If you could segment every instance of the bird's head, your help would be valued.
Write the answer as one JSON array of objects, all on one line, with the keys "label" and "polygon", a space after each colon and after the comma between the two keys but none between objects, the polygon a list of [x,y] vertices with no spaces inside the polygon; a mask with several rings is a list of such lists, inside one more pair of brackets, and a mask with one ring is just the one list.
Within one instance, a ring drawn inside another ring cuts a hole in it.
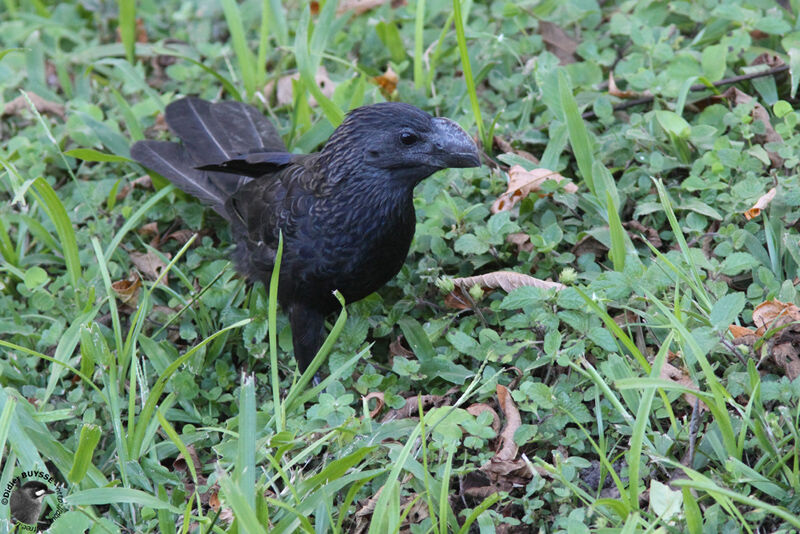
[{"label": "bird's head", "polygon": [[45,484],[38,481],[28,481],[17,490],[21,492],[30,499],[40,502],[48,494],[55,493]]},{"label": "bird's head", "polygon": [[413,185],[441,169],[475,167],[480,165],[479,153],[474,141],[459,125],[450,119],[434,117],[414,106],[403,103],[387,102],[360,107],[350,112],[331,137],[321,152],[332,160],[346,166],[356,165],[363,169],[368,168],[390,171],[392,177]]}]

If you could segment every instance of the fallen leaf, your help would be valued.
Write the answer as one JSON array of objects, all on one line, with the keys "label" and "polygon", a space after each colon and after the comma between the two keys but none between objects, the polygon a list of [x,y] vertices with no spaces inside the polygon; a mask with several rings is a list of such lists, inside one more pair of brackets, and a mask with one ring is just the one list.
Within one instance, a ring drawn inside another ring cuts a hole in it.
[{"label": "fallen leaf", "polygon": [[[135,24],[136,42],[139,43],[148,43],[148,38],[145,26],[141,18],[136,18]],[[117,42],[121,42],[121,31],[119,25],[116,30],[116,34]]]},{"label": "fallen leaf", "polygon": [[779,337],[779,339],[788,341],[776,344],[772,348],[770,353],[777,366],[785,371],[786,375],[789,380],[793,380],[800,375],[800,355],[795,343],[800,339],[800,332],[795,331],[792,336],[787,336],[787,332],[783,332]]},{"label": "fallen leaf", "polygon": [[356,16],[381,6],[389,0],[344,0],[338,3],[337,10],[336,9],[338,16],[351,10]]},{"label": "fallen leaf", "polygon": [[[170,233],[164,237],[163,241],[174,240],[180,245],[183,245],[187,243],[195,233],[194,231],[187,229],[181,229]],[[201,230],[201,234],[203,233]]]},{"label": "fallen leaf", "polygon": [[208,490],[208,504],[210,508],[216,512],[219,511],[222,505],[218,495],[219,491],[219,487],[216,483]]},{"label": "fallen leaf", "polygon": [[475,403],[467,408],[466,411],[470,414],[476,417],[482,413],[487,412],[491,413],[493,418],[492,427],[496,434],[499,431],[501,422],[500,423],[500,418],[496,411],[492,407],[487,404],[483,403]]},{"label": "fallen leaf", "polygon": [[499,436],[495,455],[479,469],[489,474],[491,480],[496,483],[510,483],[514,477],[520,477],[528,480],[533,476],[523,458],[518,458],[519,448],[513,438],[516,431],[521,425],[521,416],[511,396],[510,392],[505,386],[497,385],[496,389],[499,406],[506,419],[506,423]]},{"label": "fallen leaf", "polygon": [[773,200],[776,195],[777,190],[773,186],[766,194],[762,195],[752,207],[744,212],[745,217],[749,220],[753,218],[758,216],[769,204]]},{"label": "fallen leaf", "polygon": [[149,243],[152,247],[156,248],[160,245],[159,232],[157,222],[154,221],[143,225],[137,231],[138,234],[144,238],[151,238]]},{"label": "fallen leaf", "polygon": [[385,405],[383,392],[377,391],[379,392],[371,392],[361,398],[363,402],[368,408],[370,399],[377,399],[376,407],[370,411],[370,418],[373,418],[378,415]]},{"label": "fallen leaf", "polygon": [[512,398],[509,390],[504,385],[497,385],[496,389],[498,404],[506,419],[506,425],[503,429],[500,435],[500,440],[501,446],[495,456],[498,460],[511,460],[517,457],[518,448],[513,438],[516,431],[521,425],[521,416]]},{"label": "fallen leaf", "polygon": [[762,337],[768,329],[777,328],[795,321],[800,321],[800,309],[792,303],[785,303],[774,299],[760,304],[753,310],[753,322],[757,327],[756,335]]},{"label": "fallen leaf", "polygon": [[638,315],[634,311],[630,310],[625,310],[624,312],[617,315],[613,317],[614,322],[619,326],[624,329],[626,329],[630,326],[641,322]]},{"label": "fallen leaf", "polygon": [[[659,377],[681,385],[695,391],[699,391],[699,389],[695,383],[690,378],[687,373],[669,363],[665,362],[662,367]],[[691,406],[693,407],[698,397],[685,392],[683,396],[685,401]],[[701,400],[699,402],[699,407],[700,411],[707,411],[708,409],[707,405]]]},{"label": "fallen leaf", "polygon": [[417,395],[407,398],[403,407],[396,410],[391,410],[382,418],[381,422],[385,422],[397,419],[404,419],[418,415],[420,401],[423,409],[427,411],[430,407],[438,407],[448,405],[450,392],[445,395]]},{"label": "fallen leaf", "polygon": [[137,306],[139,293],[141,286],[141,280],[138,274],[134,270],[128,279],[116,281],[111,284],[111,287],[118,299],[124,304],[134,308]]},{"label": "fallen leaf", "polygon": [[[173,462],[173,469],[185,473],[190,473],[188,463],[182,452],[180,453]],[[185,446],[196,472],[200,473],[202,469],[202,466],[194,446],[192,444]]]},{"label": "fallen leaf", "polygon": [[527,233],[519,232],[509,234],[506,238],[506,242],[515,245],[517,248],[517,254],[524,252],[529,252],[533,251],[534,247],[530,240],[530,237]]},{"label": "fallen leaf", "polygon": [[768,52],[764,52],[755,58],[749,65],[758,65],[762,64],[767,65],[770,69],[786,65],[782,58],[778,55],[773,53]]},{"label": "fallen leaf", "polygon": [[493,136],[493,143],[501,152],[515,154],[530,161],[536,165],[540,165],[540,160],[530,153],[524,150],[514,148],[510,143],[498,135]]},{"label": "fallen leaf", "polygon": [[121,190],[117,192],[116,199],[117,202],[124,200],[131,191],[135,188],[152,189],[152,178],[148,175],[144,175],[129,183],[124,185]]},{"label": "fallen leaf", "polygon": [[399,77],[395,71],[388,65],[386,71],[381,75],[373,78],[373,82],[378,85],[382,93],[388,100],[395,92],[399,81]]},{"label": "fallen leaf", "polygon": [[592,254],[596,257],[602,257],[607,253],[609,249],[599,241],[592,236],[587,234],[586,236],[581,239],[573,246],[572,251],[575,256],[579,257],[585,254]]},{"label": "fallen leaf", "polygon": [[[163,260],[157,255],[151,251],[146,252],[148,253],[130,252],[129,255],[130,259],[134,266],[149,280],[156,280],[159,276],[161,272],[166,266]],[[161,280],[167,285],[167,275]]]},{"label": "fallen leaf", "polygon": [[620,90],[616,84],[612,71],[609,71],[608,93],[611,95],[619,98],[626,99],[638,98],[644,95],[642,93],[638,93],[634,91],[626,90],[627,91]]},{"label": "fallen leaf", "polygon": [[568,35],[560,26],[550,22],[540,20],[538,24],[541,37],[546,49],[553,54],[559,59],[560,65],[575,63],[577,59],[575,55],[579,43]]},{"label": "fallen leaf", "polygon": [[737,325],[733,324],[729,326],[729,330],[733,336],[735,341],[739,339],[746,336],[755,336],[756,332],[749,328],[744,327]]},{"label": "fallen leaf", "polygon": [[637,239],[648,242],[656,248],[662,248],[663,243],[656,229],[644,226],[643,224],[634,220],[626,222],[622,225],[627,229],[632,229],[640,233],[630,233],[632,239]]},{"label": "fallen leaf", "polygon": [[[509,180],[508,182],[507,191],[498,197],[491,207],[491,212],[496,213],[512,209],[515,204],[526,197],[533,192],[540,190],[541,184],[548,180],[552,180],[559,182],[567,179],[555,171],[547,169],[540,168],[529,171],[518,165],[513,165],[508,172]],[[568,193],[575,193],[579,189],[571,181],[564,186],[564,190]]]},{"label": "fallen leaf", "polygon": [[454,309],[473,309],[475,300],[469,295],[470,288],[477,285],[481,288],[485,296],[498,288],[508,292],[520,287],[527,286],[538,287],[544,289],[553,289],[560,290],[567,287],[558,282],[541,280],[525,274],[508,271],[497,271],[489,273],[463,278],[452,278],[455,288],[445,298],[445,306]]},{"label": "fallen leaf", "polygon": [[520,287],[531,286],[546,289],[553,289],[560,290],[566,287],[562,284],[557,282],[541,280],[526,274],[509,271],[496,271],[490,273],[469,277],[451,279],[456,286],[468,291],[473,285],[478,285],[484,289],[495,289],[499,288],[507,292],[509,292]]},{"label": "fallen leaf", "polygon": [[414,352],[407,348],[402,344],[403,336],[399,336],[390,343],[389,347],[390,355],[393,356],[400,356],[406,358],[414,358],[415,356]]},{"label": "fallen leaf", "polygon": [[474,301],[460,288],[456,287],[452,292],[445,296],[444,305],[449,308],[462,310],[467,309],[472,309],[474,305]]},{"label": "fallen leaf", "polygon": [[[294,81],[300,80],[300,74],[296,73],[280,77],[277,82],[269,82],[264,89],[264,95],[269,99],[274,92],[278,106],[292,105],[294,102]],[[331,80],[325,67],[321,65],[318,69],[315,75],[315,82],[325,97],[331,98],[332,97],[337,84]],[[313,96],[309,96],[308,102],[310,106],[315,107],[317,103]]]},{"label": "fallen leaf", "polygon": [[735,339],[740,344],[749,344],[753,339],[757,338],[753,345],[760,339],[768,342],[767,353],[777,366],[784,371],[787,377],[792,381],[800,375],[800,321],[800,309],[792,303],[786,303],[774,299],[756,306],[753,312],[753,322],[758,327],[754,335],[745,334]]},{"label": "fallen leaf", "polygon": [[[60,104],[46,100],[35,93],[28,91],[25,93],[34,107],[40,113],[57,115],[60,119],[65,119],[65,107]],[[29,110],[30,106],[25,96],[21,95],[5,104],[1,116],[14,115],[18,115],[24,110]]]}]

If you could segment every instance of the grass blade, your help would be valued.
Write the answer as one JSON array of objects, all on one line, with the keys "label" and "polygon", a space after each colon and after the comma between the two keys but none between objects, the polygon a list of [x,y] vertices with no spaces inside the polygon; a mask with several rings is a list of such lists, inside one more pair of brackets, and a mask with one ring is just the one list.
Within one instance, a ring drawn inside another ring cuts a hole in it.
[{"label": "grass blade", "polygon": [[118,0],[119,14],[119,24],[120,38],[123,44],[128,62],[132,64],[135,62],[136,21],[136,11],[135,0]]},{"label": "grass blade", "polygon": [[589,135],[584,122],[580,114],[569,82],[563,70],[558,72],[558,82],[560,101],[566,122],[570,141],[579,170],[590,192],[596,197],[597,193],[593,177],[592,168],[593,157]]},{"label": "grass blade", "polygon": [[270,369],[271,375],[274,416],[277,432],[281,432],[284,427],[284,418],[283,405],[280,399],[280,382],[278,374],[277,337],[277,300],[279,277],[283,246],[283,235],[281,231],[279,235],[279,240],[278,247],[269,286],[268,309],[268,329],[270,356]]},{"label": "grass blade", "polygon": [[77,448],[73,465],[67,476],[68,480],[73,484],[79,484],[85,477],[89,466],[92,462],[92,458],[101,436],[101,428],[93,424],[84,424],[81,429]]},{"label": "grass blade", "polygon": [[426,5],[425,0],[417,0],[415,14],[415,34],[414,49],[413,68],[415,89],[419,90],[422,89],[424,83],[423,62],[423,51],[424,45],[423,38],[424,24]]},{"label": "grass blade", "polygon": [[235,0],[221,0],[222,8],[229,30],[234,50],[239,66],[240,72],[247,97],[252,98],[256,90],[256,74],[257,70],[255,64],[256,60],[248,46],[245,36],[245,32],[241,17],[239,8]]},{"label": "grass blade", "polygon": [[79,308],[83,307],[80,300],[79,282],[82,270],[80,263],[77,242],[74,229],[65,209],[54,190],[44,178],[38,177],[32,184],[38,201],[54,225],[59,238],[62,253],[71,285],[73,286],[75,304]]},{"label": "grass blade", "polygon": [[255,376],[243,374],[241,381],[238,422],[238,440],[237,461],[235,467],[235,476],[242,494],[249,506],[255,509],[256,499],[255,491],[256,479],[255,453],[256,433]]},{"label": "grass blade", "polygon": [[472,70],[467,47],[464,26],[464,22],[461,9],[462,5],[460,0],[453,0],[453,9],[458,47],[465,81],[470,100],[473,115],[477,125],[480,140],[486,150],[490,150],[492,145],[491,140],[487,138],[487,132],[481,116],[480,105],[478,100],[475,81],[473,77]]}]

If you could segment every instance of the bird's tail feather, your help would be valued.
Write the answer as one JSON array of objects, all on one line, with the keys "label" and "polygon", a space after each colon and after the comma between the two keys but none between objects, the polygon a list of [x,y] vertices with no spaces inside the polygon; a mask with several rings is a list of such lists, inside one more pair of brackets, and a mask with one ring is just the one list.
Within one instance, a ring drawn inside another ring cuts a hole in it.
[{"label": "bird's tail feather", "polygon": [[274,126],[253,107],[239,102],[224,102],[213,104],[202,99],[189,97],[179,100],[166,107],[166,121],[169,128],[181,139],[182,144],[157,141],[139,141],[132,146],[131,155],[136,161],[166,177],[178,187],[209,205],[224,217],[228,218],[224,205],[226,200],[245,183],[253,178],[233,174],[200,170],[199,167],[222,163],[254,149],[261,149],[274,152],[285,152],[286,148]]}]

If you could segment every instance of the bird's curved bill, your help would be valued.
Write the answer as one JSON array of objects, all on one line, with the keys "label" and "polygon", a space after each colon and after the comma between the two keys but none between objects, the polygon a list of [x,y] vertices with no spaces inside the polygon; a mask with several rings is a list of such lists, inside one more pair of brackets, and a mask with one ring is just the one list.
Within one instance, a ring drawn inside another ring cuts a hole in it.
[{"label": "bird's curved bill", "polygon": [[433,134],[434,146],[431,155],[440,168],[464,168],[480,166],[479,152],[474,141],[456,122],[446,118],[433,118],[434,130]]}]

